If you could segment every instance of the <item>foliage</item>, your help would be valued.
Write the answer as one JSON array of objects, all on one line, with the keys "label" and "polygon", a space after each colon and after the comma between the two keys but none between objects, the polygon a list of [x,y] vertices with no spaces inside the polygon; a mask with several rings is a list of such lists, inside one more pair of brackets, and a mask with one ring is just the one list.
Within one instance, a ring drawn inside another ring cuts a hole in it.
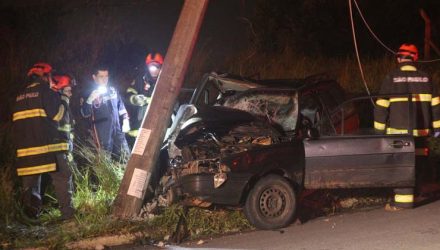
[{"label": "foliage", "polygon": [[15,153],[12,145],[11,134],[12,130],[9,122],[5,124],[0,124],[0,225],[8,225],[14,217],[15,215],[17,205],[16,198],[18,194],[16,191],[17,185],[17,180],[14,166],[13,165],[13,161]]}]

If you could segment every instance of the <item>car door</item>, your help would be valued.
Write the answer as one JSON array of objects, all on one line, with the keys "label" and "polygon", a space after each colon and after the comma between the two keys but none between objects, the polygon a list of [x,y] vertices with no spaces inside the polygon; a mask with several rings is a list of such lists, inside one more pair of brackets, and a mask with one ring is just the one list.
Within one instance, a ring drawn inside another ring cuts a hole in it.
[{"label": "car door", "polygon": [[305,154],[305,178],[304,182],[305,188],[317,189],[318,188],[352,188],[375,187],[407,187],[414,186],[415,182],[415,164],[414,141],[412,136],[406,135],[361,135],[357,136],[333,136],[304,140]]}]

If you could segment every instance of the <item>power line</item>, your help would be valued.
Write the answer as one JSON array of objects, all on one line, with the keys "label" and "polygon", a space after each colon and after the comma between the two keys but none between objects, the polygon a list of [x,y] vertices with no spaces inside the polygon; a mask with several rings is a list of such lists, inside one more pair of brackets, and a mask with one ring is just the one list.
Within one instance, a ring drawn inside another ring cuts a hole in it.
[{"label": "power line", "polygon": [[[353,16],[353,12],[351,0],[348,0],[349,6],[350,17],[352,32],[354,44],[358,65],[363,83],[368,95],[371,96],[370,91],[367,84],[363,70],[358,49],[356,36],[354,23]],[[372,98],[370,98],[371,102],[372,102],[373,106],[375,106],[374,102]]]},{"label": "power line", "polygon": [[[395,55],[398,54],[393,50],[391,49],[382,42],[371,28],[365,18],[356,0],[353,0],[357,10],[364,24],[371,34],[376,41],[380,43],[383,47],[391,53]],[[435,59],[431,60],[419,60],[416,62],[423,63],[429,63],[436,62],[440,61],[440,59]]]},{"label": "power line", "polygon": [[362,11],[360,9],[358,4],[356,0],[353,0],[357,9],[358,12],[362,20],[369,31],[374,38],[387,50],[393,54],[396,54],[396,52],[391,49],[382,42],[370,27],[368,23],[364,17]]}]

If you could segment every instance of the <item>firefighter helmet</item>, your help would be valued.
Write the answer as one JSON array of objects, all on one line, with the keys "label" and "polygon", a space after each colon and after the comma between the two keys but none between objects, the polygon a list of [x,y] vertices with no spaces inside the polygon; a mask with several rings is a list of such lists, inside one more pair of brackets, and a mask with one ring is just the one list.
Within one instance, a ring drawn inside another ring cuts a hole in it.
[{"label": "firefighter helmet", "polygon": [[149,53],[146,58],[145,61],[146,65],[149,65],[151,63],[156,63],[160,65],[162,65],[164,60],[163,61],[163,56],[159,53],[154,53],[154,55],[151,53]]},{"label": "firefighter helmet", "polygon": [[73,80],[70,76],[64,75],[55,75],[57,76],[53,76],[53,81],[54,79],[55,84],[53,88],[56,90],[61,90],[65,88],[65,87],[69,87],[73,85]]},{"label": "firefighter helmet", "polygon": [[148,73],[154,80],[156,80],[160,72],[163,62],[163,58],[161,54],[159,53],[154,53],[154,57],[151,53],[149,53],[146,58],[145,62],[147,67]]},{"label": "firefighter helmet", "polygon": [[397,55],[399,58],[410,59],[413,61],[417,61],[418,59],[418,50],[416,46],[412,44],[406,44],[406,43],[401,45],[397,53]]},{"label": "firefighter helmet", "polygon": [[29,70],[26,76],[30,76],[35,75],[41,77],[50,74],[52,71],[52,67],[50,64],[42,62],[41,62],[34,64]]}]

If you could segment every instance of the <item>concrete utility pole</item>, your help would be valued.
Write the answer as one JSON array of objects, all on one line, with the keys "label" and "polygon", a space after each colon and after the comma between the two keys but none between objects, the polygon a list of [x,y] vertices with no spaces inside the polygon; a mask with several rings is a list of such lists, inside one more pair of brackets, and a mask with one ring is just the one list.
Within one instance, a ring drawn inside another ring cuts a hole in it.
[{"label": "concrete utility pole", "polygon": [[186,70],[188,66],[191,56],[200,28],[208,4],[208,0],[185,0],[177,25],[164,61],[162,71],[157,81],[152,100],[149,105],[136,141],[114,204],[113,211],[113,215],[122,218],[128,218],[137,215],[140,211],[145,194],[146,189],[149,184],[151,175],[154,169],[164,137],[172,115],[173,107],[181,88]]}]

